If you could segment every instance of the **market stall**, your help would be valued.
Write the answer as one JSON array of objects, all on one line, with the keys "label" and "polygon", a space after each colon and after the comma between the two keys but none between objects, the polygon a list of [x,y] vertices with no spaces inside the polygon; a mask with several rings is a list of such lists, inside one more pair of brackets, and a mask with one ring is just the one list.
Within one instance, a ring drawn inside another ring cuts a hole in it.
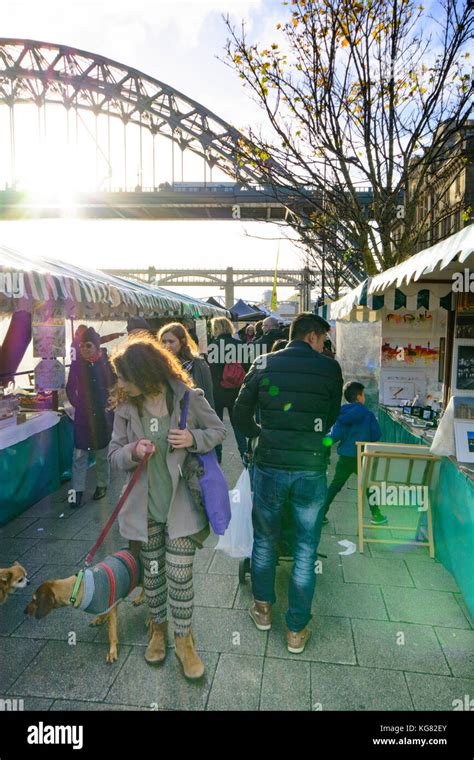
[{"label": "market stall", "polygon": [[383,441],[406,444],[429,445],[432,451],[443,454],[433,509],[434,536],[436,557],[451,571],[462,591],[470,612],[474,616],[474,276],[474,225],[470,225],[451,237],[415,255],[401,264],[370,278],[342,298],[319,309],[320,315],[336,321],[337,353],[345,380],[356,379],[367,385],[368,406],[378,412]]},{"label": "market stall", "polygon": [[[59,488],[61,482],[70,476],[73,446],[72,422],[64,412],[66,372],[69,361],[69,344],[66,340],[66,323],[72,335],[76,323],[124,321],[130,316],[179,319],[187,317],[200,322],[211,316],[226,315],[226,310],[164,289],[86,269],[56,260],[25,255],[0,246],[0,525],[4,524],[36,502]],[[18,372],[25,354],[28,358],[28,369]]]}]

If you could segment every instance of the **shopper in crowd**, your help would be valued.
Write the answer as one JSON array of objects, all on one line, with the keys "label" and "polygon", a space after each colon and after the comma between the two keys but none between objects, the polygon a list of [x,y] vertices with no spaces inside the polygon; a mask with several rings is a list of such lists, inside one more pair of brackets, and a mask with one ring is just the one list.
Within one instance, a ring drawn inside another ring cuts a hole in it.
[{"label": "shopper in crowd", "polygon": [[263,333],[261,337],[255,340],[253,344],[257,345],[264,346],[267,352],[270,352],[273,343],[278,339],[284,337],[280,328],[280,324],[276,318],[272,317],[267,317],[262,324]]},{"label": "shopper in crowd", "polygon": [[288,344],[288,340],[284,339],[285,338],[281,338],[276,340],[273,344],[271,348],[271,353],[285,349]]},{"label": "shopper in crowd", "polygon": [[[242,343],[233,338],[234,329],[231,321],[224,317],[216,317],[211,322],[211,327],[213,338],[208,347],[208,360],[212,377],[215,407],[217,413],[220,419],[223,419],[224,409],[227,409],[239,450],[240,456],[244,459],[246,452],[247,444],[245,436],[235,427],[233,414],[234,404],[245,376],[246,367],[242,363]],[[222,460],[222,446],[218,446],[215,450],[220,463]]]},{"label": "shopper in crowd", "polygon": [[[254,538],[251,566],[254,599],[250,614],[258,630],[269,630],[272,624],[272,606],[275,601],[275,573],[282,512],[286,501],[289,501],[295,530],[294,561],[289,588],[289,602],[286,616],[288,650],[293,653],[302,653],[310,636],[309,624],[316,579],[314,570],[326,495],[327,452],[322,440],[336,420],[340,410],[342,379],[339,364],[321,354],[329,326],[326,321],[310,313],[301,313],[292,323],[289,343],[286,348],[267,355],[264,360],[256,359],[246,377],[234,407],[234,422],[246,436],[259,439],[254,454],[255,462],[253,516]],[[260,426],[256,423],[254,417],[257,405],[260,409]]]},{"label": "shopper in crowd", "polygon": [[[79,356],[79,347],[83,337],[88,328],[86,324],[81,324],[76,327],[71,346],[71,361],[74,361]],[[101,346],[109,342],[116,340],[125,335],[125,332],[115,332],[100,336],[100,342]]]},{"label": "shopper in crowd", "polygon": [[183,319],[182,324],[187,331],[195,345],[198,347],[199,341],[195,327],[195,323],[193,319],[187,317]]},{"label": "shopper in crowd", "polygon": [[[345,384],[343,391],[347,403],[341,407],[340,413],[338,418],[328,435],[332,443],[339,442],[338,450],[339,458],[337,463],[334,477],[328,489],[325,505],[323,524],[328,523],[327,513],[332,502],[337,494],[352,475],[357,473],[357,441],[374,442],[380,440],[381,434],[380,427],[373,413],[369,411],[365,405],[364,385],[356,381],[352,381]],[[388,520],[382,513],[378,505],[370,506],[371,514],[371,523],[375,525],[382,525],[387,524]]]},{"label": "shopper in crowd", "polygon": [[[121,536],[134,542],[142,542],[140,554],[144,567],[144,589],[150,612],[149,641],[144,657],[151,666],[161,664],[166,657],[168,617],[167,606],[168,597],[174,628],[175,651],[187,679],[198,679],[204,674],[204,666],[196,651],[192,629],[193,601],[193,563],[196,546],[201,546],[209,531],[207,518],[202,508],[194,502],[190,489],[182,474],[188,452],[206,453],[224,440],[225,427],[205,399],[202,389],[192,389],[191,379],[173,354],[162,347],[154,337],[142,334],[129,339],[127,344],[112,360],[118,380],[114,393],[115,419],[109,454],[110,463],[115,469],[131,472],[136,468],[150,447],[153,452],[118,517]],[[184,395],[189,389],[190,397],[186,429],[178,429]]]},{"label": "shopper in crowd", "polygon": [[263,333],[263,320],[260,320],[255,323],[255,339],[253,340],[257,340],[262,337]]},{"label": "shopper in crowd", "polygon": [[152,333],[149,323],[142,317],[138,316],[133,316],[128,318],[127,323],[127,331],[128,335],[144,331],[146,333]]},{"label": "shopper in crowd", "polygon": [[255,327],[253,324],[249,324],[245,329],[246,337],[245,339],[247,343],[252,343],[255,339]]},{"label": "shopper in crowd", "polygon": [[195,386],[203,390],[205,397],[212,408],[214,408],[213,386],[211,373],[208,365],[205,359],[200,357],[198,347],[185,327],[179,323],[175,322],[164,325],[158,332],[158,339],[161,344],[175,356],[176,356],[185,370],[190,376]]},{"label": "shopper in crowd", "polygon": [[97,486],[93,497],[96,501],[105,497],[109,481],[109,469],[107,459],[107,450],[110,439],[114,413],[107,409],[110,390],[116,381],[105,349],[101,348],[101,340],[97,332],[91,327],[79,332],[78,356],[71,364],[66,390],[67,396],[74,409],[74,447],[72,477],[72,484],[75,500],[71,503],[71,507],[81,508],[86,484],[89,453],[93,452],[95,456]]}]

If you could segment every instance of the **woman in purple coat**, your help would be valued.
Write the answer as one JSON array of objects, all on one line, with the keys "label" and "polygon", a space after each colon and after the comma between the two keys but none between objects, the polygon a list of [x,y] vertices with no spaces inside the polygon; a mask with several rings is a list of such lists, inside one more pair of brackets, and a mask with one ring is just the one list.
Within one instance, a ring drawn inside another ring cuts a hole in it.
[{"label": "woman in purple coat", "polygon": [[74,426],[74,446],[72,478],[72,485],[74,496],[71,507],[81,507],[86,483],[89,451],[95,454],[97,486],[93,498],[97,501],[105,496],[109,482],[109,469],[107,456],[113,423],[113,412],[107,409],[110,390],[116,381],[106,351],[100,347],[100,335],[92,328],[88,328],[81,336],[77,358],[71,364],[66,390],[69,401],[75,409]]}]

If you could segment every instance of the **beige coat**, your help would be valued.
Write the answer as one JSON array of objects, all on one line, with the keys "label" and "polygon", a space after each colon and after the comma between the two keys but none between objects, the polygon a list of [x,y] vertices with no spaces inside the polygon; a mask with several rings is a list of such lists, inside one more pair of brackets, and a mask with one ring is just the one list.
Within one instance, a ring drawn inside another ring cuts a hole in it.
[{"label": "beige coat", "polygon": [[[168,451],[166,460],[172,480],[173,490],[167,525],[170,538],[175,538],[197,534],[207,527],[208,521],[204,511],[196,505],[191,496],[188,486],[181,473],[188,452],[207,453],[224,440],[226,433],[225,427],[215,412],[207,402],[201,389],[190,389],[190,400],[187,421],[187,428],[192,433],[196,446],[188,449],[176,449],[172,452]],[[132,457],[132,451],[137,440],[148,438],[144,430],[137,408],[131,402],[117,406],[115,413],[114,426],[108,454],[109,462],[113,468],[124,471],[130,471],[130,480],[133,470],[139,465]],[[148,514],[148,476],[146,466],[118,516],[120,534],[126,539],[147,542],[148,538],[147,518]],[[169,428],[178,428],[181,409],[180,404],[187,386],[179,380],[171,380],[170,384],[173,394],[173,406]]]}]

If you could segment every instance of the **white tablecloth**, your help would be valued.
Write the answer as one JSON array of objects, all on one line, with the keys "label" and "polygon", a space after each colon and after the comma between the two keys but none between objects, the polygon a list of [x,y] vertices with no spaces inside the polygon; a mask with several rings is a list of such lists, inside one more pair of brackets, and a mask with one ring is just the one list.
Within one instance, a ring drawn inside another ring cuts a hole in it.
[{"label": "white tablecloth", "polygon": [[26,422],[19,425],[12,425],[0,430],[0,450],[11,447],[31,437],[58,424],[61,416],[58,412],[48,411],[40,413],[36,416],[26,420]]}]

